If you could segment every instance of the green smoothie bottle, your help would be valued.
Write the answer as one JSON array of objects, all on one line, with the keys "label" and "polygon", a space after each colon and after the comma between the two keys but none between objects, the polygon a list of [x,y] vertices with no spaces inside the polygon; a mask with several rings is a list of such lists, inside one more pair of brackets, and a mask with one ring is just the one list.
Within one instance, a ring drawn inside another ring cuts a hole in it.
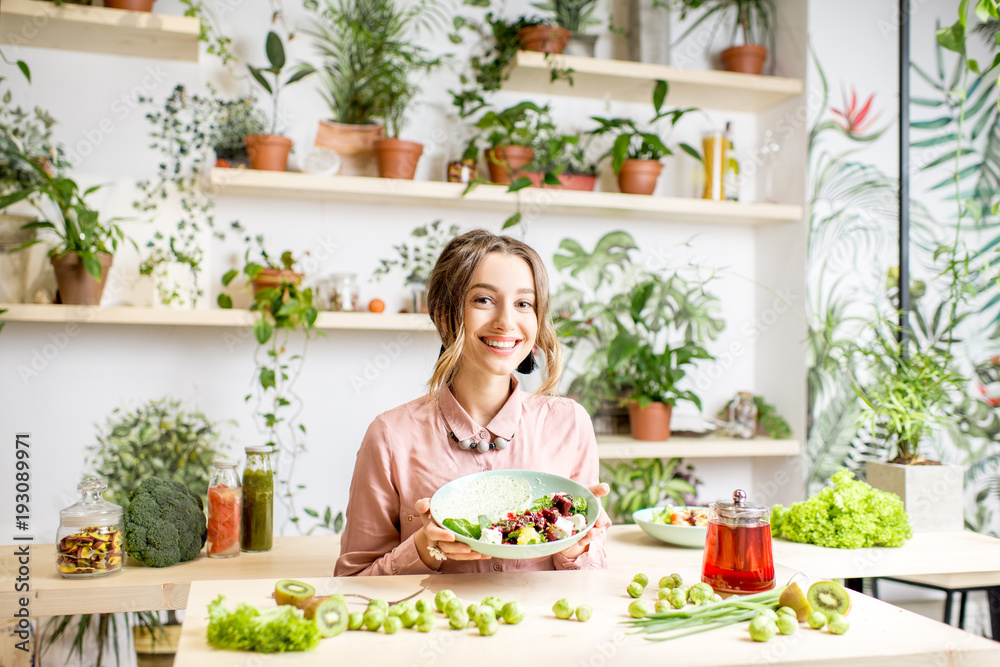
[{"label": "green smoothie bottle", "polygon": [[246,461],[243,477],[242,534],[241,543],[243,552],[263,552],[271,549],[273,537],[273,513],[274,485],[273,474],[270,462],[270,448],[266,446],[246,446]]}]

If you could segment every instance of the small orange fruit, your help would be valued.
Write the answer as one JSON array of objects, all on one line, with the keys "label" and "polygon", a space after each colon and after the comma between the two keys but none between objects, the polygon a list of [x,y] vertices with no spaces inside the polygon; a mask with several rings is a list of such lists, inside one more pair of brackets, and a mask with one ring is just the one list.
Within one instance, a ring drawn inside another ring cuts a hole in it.
[{"label": "small orange fruit", "polygon": [[386,306],[382,300],[376,298],[371,300],[368,306],[370,312],[376,313],[380,313],[384,311]]}]

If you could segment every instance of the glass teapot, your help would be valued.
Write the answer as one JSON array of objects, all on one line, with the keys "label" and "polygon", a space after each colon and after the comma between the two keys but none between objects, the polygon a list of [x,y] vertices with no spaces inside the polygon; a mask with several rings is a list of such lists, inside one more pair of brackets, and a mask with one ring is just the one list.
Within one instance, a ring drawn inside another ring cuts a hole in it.
[{"label": "glass teapot", "polygon": [[720,594],[747,594],[769,590],[774,587],[775,575],[774,571],[770,525],[770,508],[745,502],[747,495],[741,488],[733,492],[733,502],[718,502],[710,504],[708,529],[704,554],[702,580]]}]

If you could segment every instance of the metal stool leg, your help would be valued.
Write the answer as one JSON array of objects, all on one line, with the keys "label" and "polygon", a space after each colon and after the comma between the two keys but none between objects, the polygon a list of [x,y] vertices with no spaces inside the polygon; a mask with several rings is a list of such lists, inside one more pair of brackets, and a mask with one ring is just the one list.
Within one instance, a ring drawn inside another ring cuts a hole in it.
[{"label": "metal stool leg", "polygon": [[968,591],[963,590],[960,593],[959,614],[958,625],[959,629],[964,629],[966,610],[967,603]]},{"label": "metal stool leg", "polygon": [[949,590],[945,594],[945,598],[944,615],[943,622],[947,624],[951,625],[952,611],[953,595],[953,591]]},{"label": "metal stool leg", "polygon": [[871,593],[873,598],[879,599],[878,589],[878,585],[879,577],[871,577]]},{"label": "metal stool leg", "polygon": [[993,639],[1000,642],[1000,587],[992,587],[987,590],[987,597],[989,605]]}]

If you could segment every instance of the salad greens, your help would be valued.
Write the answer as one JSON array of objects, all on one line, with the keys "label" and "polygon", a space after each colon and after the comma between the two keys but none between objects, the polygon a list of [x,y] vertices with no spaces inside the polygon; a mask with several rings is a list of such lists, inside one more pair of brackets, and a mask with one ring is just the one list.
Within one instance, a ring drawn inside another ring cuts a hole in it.
[{"label": "salad greens", "polygon": [[776,504],[772,510],[771,527],[772,535],[794,541],[835,548],[858,548],[875,546],[900,547],[913,535],[902,501],[897,495],[875,489],[865,482],[854,480],[854,474],[843,467],[831,477],[833,484],[807,500],[795,503],[786,508]]},{"label": "salad greens", "polygon": [[318,645],[320,638],[319,631],[315,623],[304,618],[302,610],[290,605],[281,605],[271,609],[260,610],[243,602],[233,612],[226,608],[224,596],[220,595],[208,605],[209,621],[206,638],[211,646],[222,649],[250,651],[265,653],[311,650]]}]

